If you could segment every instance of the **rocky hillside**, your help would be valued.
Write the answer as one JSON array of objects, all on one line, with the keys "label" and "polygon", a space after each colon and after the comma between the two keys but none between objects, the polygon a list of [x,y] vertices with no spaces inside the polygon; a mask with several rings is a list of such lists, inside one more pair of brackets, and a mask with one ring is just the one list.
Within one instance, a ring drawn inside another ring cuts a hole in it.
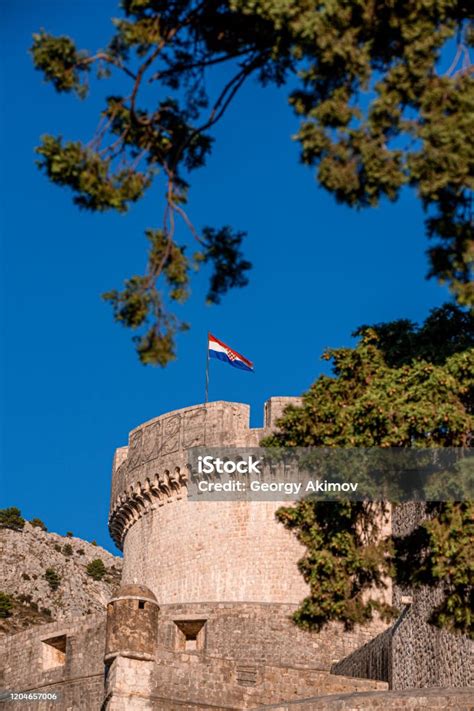
[{"label": "rocky hillside", "polygon": [[[101,611],[119,586],[122,564],[122,559],[111,554],[102,548],[74,537],[67,537],[44,531],[27,522],[22,530],[0,529],[0,593],[8,595],[8,614],[0,614],[0,635],[13,634],[33,625]],[[91,562],[100,560],[103,564],[97,562],[90,566]]]}]

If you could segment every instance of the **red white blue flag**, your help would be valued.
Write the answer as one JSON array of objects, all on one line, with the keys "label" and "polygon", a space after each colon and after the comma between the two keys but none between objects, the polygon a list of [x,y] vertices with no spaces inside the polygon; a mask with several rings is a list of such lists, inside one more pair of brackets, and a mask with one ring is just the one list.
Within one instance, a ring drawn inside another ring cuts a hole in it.
[{"label": "red white blue flag", "polygon": [[208,336],[208,349],[209,357],[215,358],[225,362],[236,368],[253,372],[254,368],[254,364],[246,358],[209,333]]}]

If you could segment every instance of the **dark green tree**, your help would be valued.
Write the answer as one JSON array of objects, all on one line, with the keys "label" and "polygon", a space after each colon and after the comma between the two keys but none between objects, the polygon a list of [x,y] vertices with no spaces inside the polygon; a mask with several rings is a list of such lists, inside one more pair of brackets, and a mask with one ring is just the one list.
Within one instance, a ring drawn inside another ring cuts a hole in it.
[{"label": "dark green tree", "polygon": [[90,562],[87,566],[86,570],[87,574],[95,580],[100,582],[105,575],[107,571],[106,567],[101,559],[95,559]]},{"label": "dark green tree", "polygon": [[25,522],[24,518],[21,515],[21,511],[16,507],[11,507],[0,510],[0,528],[8,528],[13,530],[20,531],[23,529]]},{"label": "dark green tree", "polygon": [[[474,318],[451,305],[434,310],[422,326],[418,327],[406,320],[357,329],[359,340],[355,347],[330,350],[322,357],[332,361],[333,375],[321,375],[304,395],[301,407],[289,406],[279,424],[277,432],[262,443],[271,447],[319,446],[324,447],[461,447],[470,447],[474,424]],[[428,505],[428,518],[419,525],[408,539],[394,539],[390,536],[381,536],[373,505],[360,502],[324,502],[307,499],[295,506],[279,509],[277,517],[307,548],[299,566],[311,592],[295,615],[296,622],[306,627],[319,627],[329,620],[342,620],[348,627],[372,618],[375,609],[385,615],[391,612],[372,591],[384,589],[384,576],[389,575],[405,584],[441,585],[445,597],[431,620],[436,624],[474,635],[472,612],[474,577],[472,553],[474,502],[433,503]]]},{"label": "dark green tree", "polygon": [[59,574],[55,569],[51,568],[47,568],[43,577],[47,582],[52,591],[56,591],[59,588],[61,580],[61,576]]},{"label": "dark green tree", "polygon": [[[40,167],[52,182],[71,189],[76,203],[85,210],[125,212],[157,180],[163,183],[165,208],[160,228],[145,231],[150,245],[145,273],[127,278],[122,290],[111,290],[103,296],[111,303],[115,319],[134,331],[141,362],[165,365],[174,355],[175,330],[185,327],[169,309],[169,301],[181,302],[188,297],[191,270],[205,263],[213,267],[208,300],[215,303],[228,288],[245,286],[250,265],[241,255],[242,234],[228,227],[195,229],[186,211],[190,174],[205,164],[213,144],[212,130],[235,100],[242,85],[254,76],[262,85],[292,83],[290,101],[301,121],[298,135],[303,163],[315,167],[318,181],[341,202],[356,207],[376,206],[383,197],[395,201],[404,185],[413,187],[427,212],[427,233],[435,240],[430,250],[430,275],[448,283],[461,304],[474,304],[472,217],[474,106],[474,79],[466,58],[474,40],[472,26],[473,6],[465,0],[437,0],[386,3],[379,0],[323,0],[319,3],[271,0],[216,0],[168,2],[161,0],[121,0],[122,17],[114,20],[114,32],[106,48],[95,52],[78,49],[72,39],[42,31],[35,35],[32,50],[34,64],[58,92],[71,92],[84,99],[94,84],[92,74],[102,80],[117,74],[123,78],[123,91],[106,97],[97,130],[88,142],[46,135],[38,149]],[[449,41],[458,42],[457,60],[446,74],[439,74],[439,56]],[[177,242],[176,219],[183,220],[197,246],[191,255],[188,242]],[[210,96],[208,76],[218,66],[222,84],[215,95]]]}]

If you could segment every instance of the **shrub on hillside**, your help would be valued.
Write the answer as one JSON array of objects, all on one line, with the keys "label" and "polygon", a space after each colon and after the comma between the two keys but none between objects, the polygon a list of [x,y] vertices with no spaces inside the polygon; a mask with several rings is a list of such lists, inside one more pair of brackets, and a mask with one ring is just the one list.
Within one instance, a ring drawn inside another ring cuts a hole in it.
[{"label": "shrub on hillside", "polygon": [[107,571],[105,565],[101,559],[95,559],[89,563],[86,569],[87,574],[95,580],[99,581],[103,578]]},{"label": "shrub on hillside", "polygon": [[73,555],[73,549],[71,545],[69,544],[65,544],[62,549],[63,554],[67,557],[69,557]]},{"label": "shrub on hillside", "polygon": [[11,611],[13,604],[11,596],[3,592],[0,592],[0,618],[6,618],[12,615]]},{"label": "shrub on hillside", "polygon": [[47,568],[45,572],[44,577],[53,591],[57,590],[60,584],[61,580],[60,576],[55,569],[51,568]]},{"label": "shrub on hillside", "polygon": [[30,605],[32,602],[32,598],[31,594],[20,594],[17,596],[17,600],[23,604],[25,604]]},{"label": "shrub on hillside", "polygon": [[16,507],[8,507],[10,508],[0,509],[0,528],[8,528],[14,530],[20,531],[23,529],[25,522],[24,518],[21,515],[21,511]]},{"label": "shrub on hillside", "polygon": [[46,532],[47,532],[47,528],[43,521],[41,519],[37,518],[32,518],[29,522],[32,526],[37,527]]}]

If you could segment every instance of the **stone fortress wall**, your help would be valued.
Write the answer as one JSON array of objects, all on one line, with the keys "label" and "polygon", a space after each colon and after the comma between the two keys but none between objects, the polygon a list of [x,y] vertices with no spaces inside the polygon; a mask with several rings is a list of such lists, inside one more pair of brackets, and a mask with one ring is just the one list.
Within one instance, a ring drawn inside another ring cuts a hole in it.
[{"label": "stone fortress wall", "polygon": [[291,620],[291,614],[308,591],[295,565],[304,549],[273,517],[279,502],[208,502],[187,500],[186,450],[193,446],[257,446],[262,436],[268,433],[288,402],[298,402],[297,398],[273,398],[266,404],[264,428],[250,429],[248,406],[237,403],[214,402],[168,413],[132,430],[128,446],[118,449],[114,458],[110,519],[110,532],[125,554],[122,588],[103,614],[45,625],[6,639],[0,659],[0,687],[19,692],[60,692],[60,702],[0,702],[0,708],[30,711],[232,711],[270,708],[286,710],[389,708],[393,709],[442,708],[465,711],[474,709],[474,689],[430,689],[386,692],[389,685],[394,689],[415,686],[465,686],[473,682],[462,670],[469,667],[472,643],[458,644],[450,634],[445,640],[424,623],[418,596],[410,610],[405,610],[392,628],[381,622],[347,631],[333,623],[319,633],[300,630]]},{"label": "stone fortress wall", "polygon": [[[63,711],[69,709],[100,710],[104,691],[104,656],[106,617],[105,613],[86,616],[39,626],[0,640],[0,690],[4,690],[3,699],[0,695],[0,709],[7,711],[18,709],[25,711],[42,711],[46,710]],[[58,699],[44,702],[23,700],[10,701],[7,692],[53,694],[58,695]]]},{"label": "stone fortress wall", "polygon": [[[223,710],[255,709],[266,703],[277,702],[283,699],[301,699],[315,692],[335,693],[386,689],[386,684],[370,680],[356,680],[330,674],[328,666],[331,653],[338,649],[341,654],[353,647],[359,638],[349,639],[336,627],[328,634],[311,636],[311,645],[305,633],[294,628],[282,609],[279,616],[272,616],[272,605],[202,604],[194,607],[195,616],[190,618],[188,605],[171,605],[153,609],[159,614],[158,625],[147,629],[146,619],[141,623],[140,597],[148,605],[148,596],[139,594],[141,586],[123,586],[121,598],[132,606],[110,624],[110,615],[89,616],[64,623],[53,623],[26,631],[4,640],[0,668],[0,687],[18,692],[28,693],[58,694],[58,701],[0,701],[0,708],[30,711],[97,711],[101,709],[109,687],[113,685],[114,709],[133,710],[139,707],[137,686],[141,685],[150,709],[173,711],[177,709]],[[195,649],[187,649],[182,629],[197,620],[204,621],[203,636]],[[104,676],[104,662],[115,662]],[[130,594],[132,588],[139,588],[138,594]],[[110,602],[108,612],[112,611],[115,603]]]},{"label": "stone fortress wall", "polygon": [[[205,605],[199,610],[200,616],[209,615],[205,648],[192,651],[184,649],[178,644],[176,622],[183,618],[183,608],[178,607],[159,612],[158,638],[152,648],[152,654],[141,654],[118,647],[120,656],[104,674],[104,652],[108,651],[110,640],[106,640],[106,614],[75,619],[66,623],[52,623],[20,633],[3,641],[0,668],[0,688],[25,693],[57,694],[57,701],[9,701],[0,697],[0,709],[7,711],[96,711],[107,709],[127,711],[144,708],[156,711],[211,711],[237,711],[243,709],[257,709],[264,704],[275,703],[283,699],[302,699],[315,693],[346,693],[370,690],[385,690],[386,683],[331,675],[327,669],[314,664],[299,664],[298,654],[303,640],[298,638],[290,651],[288,639],[281,646],[279,662],[267,663],[252,655],[252,636],[240,653],[246,657],[235,659],[218,651],[225,648],[221,636],[225,634],[225,624],[231,612],[213,606],[216,616],[222,615],[222,624],[213,626],[212,612]],[[253,617],[253,610],[243,610],[244,622],[240,629],[240,635],[247,635],[250,625],[261,622],[265,628],[263,609],[260,620]],[[119,626],[128,647],[131,633],[139,643],[139,627],[130,628],[130,620],[124,618]],[[228,634],[237,647],[236,634],[239,627],[236,619]],[[52,655],[59,640],[64,640],[64,650]],[[113,704],[107,702],[107,693],[113,685]],[[275,620],[273,625],[284,629],[285,621]],[[253,648],[258,655],[255,640],[258,636],[254,631]],[[271,634],[267,616],[266,633]],[[135,622],[141,611],[135,609]],[[188,621],[187,609],[184,616]]]}]

